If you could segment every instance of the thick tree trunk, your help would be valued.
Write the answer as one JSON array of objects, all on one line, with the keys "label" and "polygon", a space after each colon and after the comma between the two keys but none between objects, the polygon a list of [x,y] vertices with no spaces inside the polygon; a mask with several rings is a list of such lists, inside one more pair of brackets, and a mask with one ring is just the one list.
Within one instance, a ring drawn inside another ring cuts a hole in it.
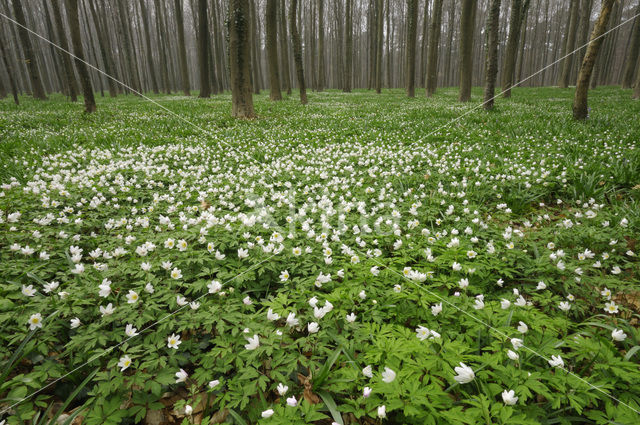
[{"label": "thick tree trunk", "polygon": [[180,64],[182,83],[182,90],[185,96],[190,96],[190,88],[188,68],[184,31],[183,7],[182,0],[174,0],[178,37],[178,53]]},{"label": "thick tree trunk", "polygon": [[267,0],[266,11],[266,25],[267,51],[269,68],[270,86],[270,99],[275,101],[282,100],[278,68],[277,28],[277,10],[278,0]]},{"label": "thick tree trunk", "polygon": [[285,0],[280,0],[280,17],[279,21],[280,31],[280,46],[283,82],[283,88],[289,96],[291,93],[291,78],[290,71],[289,50],[287,40],[289,39],[287,31],[286,14],[286,5]]},{"label": "thick tree trunk", "polygon": [[431,97],[435,93],[437,85],[438,57],[438,50],[440,41],[442,13],[443,0],[434,0],[432,19],[429,38],[429,46],[425,88],[426,96]]},{"label": "thick tree trunk", "polygon": [[[570,13],[570,21],[568,29],[567,40],[565,48],[565,55],[570,53],[576,48],[575,43],[578,24],[579,16],[579,0],[571,0]],[[558,83],[559,87],[564,88],[568,87],[570,80],[572,63],[574,55],[570,55],[563,60],[562,72]]]},{"label": "thick tree trunk", "polygon": [[289,22],[293,48],[293,53],[297,79],[299,91],[300,91],[300,101],[302,105],[307,104],[307,99],[303,67],[302,56],[302,48],[300,35],[297,26],[296,17],[297,19],[297,0],[291,0],[289,15]]},{"label": "thick tree trunk", "polygon": [[353,9],[353,0],[345,0],[346,4],[345,19],[345,67],[343,89],[344,92],[351,92],[352,84],[353,60],[353,25],[352,21]]},{"label": "thick tree trunk", "polygon": [[198,0],[198,26],[199,30],[198,35],[198,47],[200,82],[200,89],[199,98],[209,98],[211,90],[210,86],[209,67],[209,36],[208,25],[207,0]]},{"label": "thick tree trunk", "polygon": [[238,118],[254,118],[255,114],[253,105],[250,69],[251,52],[249,42],[250,25],[249,8],[249,0],[230,0],[229,5],[228,33],[229,39],[229,61],[232,97],[232,116]]},{"label": "thick tree trunk", "polygon": [[498,46],[499,20],[501,0],[491,0],[488,14],[486,29],[487,44],[486,49],[486,69],[485,80],[484,101],[483,105],[485,110],[489,110],[493,109],[494,103],[495,87],[497,78],[498,66]]},{"label": "thick tree trunk", "polygon": [[18,32],[24,56],[24,60],[26,64],[31,84],[33,97],[37,99],[43,100],[47,99],[38,69],[36,56],[32,46],[28,31],[25,29],[26,23],[22,5],[22,0],[13,0],[12,3],[16,20],[20,25],[18,28]]},{"label": "thick tree trunk", "polygon": [[466,102],[470,100],[471,96],[471,90],[473,71],[473,37],[475,25],[475,12],[477,4],[477,0],[462,0],[462,11],[460,23],[461,32],[460,41],[460,66],[459,70],[460,78],[460,84],[459,101]]},{"label": "thick tree trunk", "polygon": [[[70,98],[72,102],[76,102],[77,100],[78,87],[72,66],[71,58],[66,52],[61,52],[65,77],[65,81],[67,85]],[[52,1],[50,3],[52,7],[54,19],[57,31],[58,42],[61,48],[68,51],[69,49],[60,10],[60,5],[58,1]]]},{"label": "thick tree trunk", "polygon": [[573,106],[573,113],[574,119],[581,120],[588,118],[588,109],[587,100],[589,84],[594,64],[603,41],[601,35],[605,32],[611,11],[612,6],[615,0],[603,0],[600,14],[595,24],[586,53],[579,71]]},{"label": "thick tree trunk", "polygon": [[86,64],[84,62],[85,58],[83,50],[78,13],[78,0],[67,0],[67,15],[69,23],[74,55],[76,56],[75,61],[76,68],[79,75],[82,88],[86,113],[91,113],[96,110],[96,106],[92,84]]},{"label": "thick tree trunk", "polygon": [[415,76],[416,60],[415,56],[416,50],[417,22],[418,7],[417,0],[408,0],[407,19],[408,24],[407,37],[407,48],[406,63],[405,67],[406,71],[406,77],[407,97],[415,97]]},{"label": "thick tree trunk", "polygon": [[[631,38],[631,46],[628,52],[622,80],[622,88],[631,88],[633,81],[634,72],[638,61],[638,57],[640,50],[640,16],[635,18],[633,29],[630,36]],[[635,14],[640,14],[640,1],[634,13]],[[640,74],[640,69],[638,73]]]}]

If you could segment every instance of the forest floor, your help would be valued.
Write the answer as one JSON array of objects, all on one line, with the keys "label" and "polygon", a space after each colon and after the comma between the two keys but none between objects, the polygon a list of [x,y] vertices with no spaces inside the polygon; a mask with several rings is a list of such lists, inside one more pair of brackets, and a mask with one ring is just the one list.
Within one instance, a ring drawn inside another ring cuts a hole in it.
[{"label": "forest floor", "polygon": [[98,111],[90,116],[58,95],[43,103],[22,96],[20,107],[0,99],[0,404],[0,424],[45,423],[43,419],[74,413],[81,424],[159,423],[370,424],[382,422],[410,424],[501,424],[638,423],[640,412],[640,260],[640,102],[632,102],[630,90],[602,87],[590,92],[590,119],[577,123],[571,116],[572,89],[516,88],[511,99],[499,99],[490,114],[477,107],[482,91],[474,89],[472,103],[458,104],[456,89],[440,89],[434,98],[407,99],[402,90],[309,93],[309,105],[301,107],[295,95],[274,104],[266,92],[254,98],[258,119],[249,122],[230,118],[230,94],[211,97],[151,96],[162,107],[135,96],[97,97]]}]

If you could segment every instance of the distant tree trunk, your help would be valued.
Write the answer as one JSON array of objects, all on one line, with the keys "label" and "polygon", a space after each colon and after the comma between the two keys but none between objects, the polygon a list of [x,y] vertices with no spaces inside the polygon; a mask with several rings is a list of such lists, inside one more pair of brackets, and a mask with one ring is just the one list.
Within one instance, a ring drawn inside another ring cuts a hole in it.
[{"label": "distant tree trunk", "polygon": [[[72,102],[76,102],[77,98],[78,88],[74,73],[70,56],[66,53],[62,52],[63,67],[65,75],[65,81],[69,91],[69,95]],[[58,42],[61,48],[68,51],[69,49],[60,10],[60,5],[58,1],[52,1],[50,3],[52,7],[55,24],[57,31]]]},{"label": "distant tree trunk", "polygon": [[[97,34],[100,54],[104,63],[105,73],[110,76],[114,76],[116,75],[108,37],[105,32],[106,25],[106,21],[102,15],[102,20],[99,19],[99,15],[97,11],[95,2],[87,2]],[[107,85],[108,83],[110,97],[116,97],[118,93],[118,87],[116,81],[112,78],[107,77]]]},{"label": "distant tree trunk", "polygon": [[511,98],[511,90],[515,73],[516,64],[519,41],[523,19],[529,4],[529,0],[513,0],[510,19],[509,32],[505,55],[502,77],[502,89],[504,98]]},{"label": "distant tree trunk", "polygon": [[251,48],[249,44],[250,23],[249,10],[249,0],[230,0],[229,5],[228,33],[229,39],[229,60],[232,97],[232,116],[238,118],[254,118],[255,114],[253,104],[252,95],[250,62]]},{"label": "distant tree trunk", "polygon": [[407,97],[415,97],[415,90],[416,46],[418,5],[416,0],[408,0],[407,19],[408,24],[407,31],[407,42],[406,69],[406,77]]},{"label": "distant tree trunk", "polygon": [[0,54],[5,67],[7,71],[9,81],[11,90],[15,104],[19,105],[18,91],[16,82],[14,78],[14,71],[11,65],[9,58],[7,57],[7,53],[5,49],[6,43],[3,36],[3,32],[0,30]]},{"label": "distant tree trunk", "polygon": [[[635,99],[640,99],[640,68],[637,73],[635,82],[634,87],[632,98]],[[14,97],[15,99],[15,94]]]},{"label": "distant tree trunk", "polygon": [[345,0],[346,3],[345,18],[345,71],[343,89],[344,92],[351,92],[353,65],[353,26],[352,22],[353,6],[353,0]]},{"label": "distant tree trunk", "polygon": [[[520,43],[520,47],[517,62],[515,76],[515,86],[517,86],[519,82],[522,77],[522,70],[525,58],[525,49],[527,32],[527,28],[528,14],[526,9],[523,13],[523,21],[521,26]],[[536,17],[538,16],[536,13]]]},{"label": "distant tree trunk", "polygon": [[324,4],[324,0],[318,0],[318,69],[318,79],[317,86],[319,91],[321,91],[326,87],[325,62],[325,41]]},{"label": "distant tree trunk", "polygon": [[[579,37],[576,44],[578,48],[585,45],[588,40],[589,34],[591,14],[594,0],[582,0],[583,4],[580,8],[580,21],[578,31],[578,35]],[[582,48],[577,54],[574,68],[572,72],[572,76],[577,75],[577,70],[582,62],[587,48]]]},{"label": "distant tree trunk", "polygon": [[124,38],[122,44],[123,47],[121,56],[124,58],[123,75],[128,75],[131,87],[138,92],[142,90],[136,64],[133,53],[132,43],[130,29],[130,22],[131,18],[128,13],[128,8],[129,2],[125,3],[125,0],[118,0],[117,2],[119,23],[120,23],[120,30],[123,37]]},{"label": "distant tree trunk", "polygon": [[426,81],[426,64],[428,32],[428,24],[429,18],[428,14],[429,10],[429,0],[425,0],[423,21],[422,24],[421,47],[420,48],[420,73],[418,79],[420,86],[424,85]]},{"label": "distant tree trunk", "polygon": [[260,94],[261,86],[262,85],[260,73],[260,62],[258,54],[259,39],[257,28],[257,20],[255,2],[250,0],[250,35],[251,57],[251,65],[253,89],[255,94]]},{"label": "distant tree trunk", "polygon": [[[565,55],[571,53],[575,48],[575,44],[579,15],[579,0],[571,0],[570,11],[570,21],[567,36],[567,42],[565,48]],[[563,60],[562,72],[558,83],[559,87],[564,88],[568,87],[570,80],[572,63],[574,55],[570,55]]]},{"label": "distant tree trunk", "polygon": [[383,43],[383,0],[376,0],[377,7],[376,22],[376,49],[375,58],[376,56],[375,65],[375,83],[376,93],[380,94],[382,86],[382,65]]},{"label": "distant tree trunk", "polygon": [[460,76],[460,86],[459,101],[466,102],[470,100],[471,96],[471,90],[473,71],[473,37],[475,26],[475,12],[477,4],[477,0],[463,0],[460,24],[461,31],[460,40],[460,66],[459,70]]},{"label": "distant tree trunk", "polygon": [[169,65],[166,57],[168,48],[165,37],[166,35],[164,30],[165,24],[163,13],[164,9],[159,0],[155,0],[154,7],[155,5],[156,24],[159,56],[160,62],[162,83],[165,93],[170,94],[171,92],[171,85],[169,79]]},{"label": "distant tree trunk", "polygon": [[579,71],[573,106],[573,113],[574,119],[581,120],[588,118],[588,110],[587,99],[589,86],[592,70],[603,40],[601,35],[605,32],[613,4],[615,0],[603,0],[600,14],[595,24],[586,53]]},{"label": "distant tree trunk", "polygon": [[[386,0],[386,32],[385,30],[386,36],[386,87],[391,88],[394,82],[392,76],[393,78],[393,69],[392,65],[393,61],[393,52],[391,48],[391,41],[394,37],[394,34],[391,30],[391,21],[390,17],[391,13],[390,0]],[[395,24],[394,27],[395,30]]]},{"label": "distant tree trunk", "polygon": [[190,96],[190,88],[188,67],[184,31],[183,7],[182,0],[174,0],[178,37],[178,53],[180,64],[182,83],[182,90],[185,96]]},{"label": "distant tree trunk", "polygon": [[287,41],[289,37],[288,38],[286,19],[286,5],[285,0],[280,0],[280,17],[279,21],[280,29],[280,47],[283,81],[283,87],[287,94],[291,96],[291,80],[290,71],[289,50]]},{"label": "distant tree trunk", "polygon": [[484,109],[489,110],[493,109],[494,103],[495,86],[496,84],[498,68],[498,47],[499,25],[499,20],[501,0],[491,0],[487,19],[486,34],[487,41],[486,52],[486,68],[484,98]]},{"label": "distant tree trunk", "polygon": [[289,15],[289,22],[293,48],[293,53],[298,85],[300,93],[300,101],[303,105],[308,103],[307,99],[303,67],[302,56],[302,49],[300,35],[298,31],[296,19],[297,15],[297,0],[291,0]]},{"label": "distant tree trunk", "polygon": [[[640,16],[635,18],[633,29],[630,36],[631,38],[631,46],[628,52],[622,80],[622,88],[631,88],[633,81],[634,72],[638,61],[638,57],[640,50]],[[634,13],[635,14],[640,14],[640,2]]]},{"label": "distant tree trunk", "polygon": [[438,55],[438,50],[440,42],[443,0],[434,0],[433,11],[429,39],[429,46],[425,88],[426,94],[429,98],[435,93],[437,85]]},{"label": "distant tree trunk", "polygon": [[454,32],[455,22],[456,0],[451,0],[451,6],[449,10],[448,23],[447,46],[445,51],[446,53],[446,57],[444,69],[444,86],[450,86],[453,80],[453,76],[451,70],[451,60],[453,48]]},{"label": "distant tree trunk", "polygon": [[67,0],[67,15],[69,23],[74,55],[76,56],[75,61],[76,68],[79,75],[82,88],[86,113],[93,113],[96,109],[96,105],[91,81],[87,67],[84,61],[85,59],[82,43],[78,13],[78,0]]},{"label": "distant tree trunk", "polygon": [[270,99],[275,101],[282,100],[279,77],[278,66],[277,30],[277,8],[278,0],[267,0],[266,11],[266,27],[267,51],[269,66],[270,88]]},{"label": "distant tree trunk", "polygon": [[26,64],[31,84],[33,97],[42,100],[47,100],[47,98],[40,76],[35,53],[32,46],[28,31],[23,27],[26,27],[26,23],[21,0],[14,0],[12,3],[16,20],[21,26],[18,27],[18,32],[24,56],[24,60]]},{"label": "distant tree trunk", "polygon": [[[157,79],[156,74],[156,68],[154,64],[153,57],[153,51],[151,44],[151,40],[149,20],[149,16],[147,12],[146,4],[146,0],[140,0],[141,14],[142,21],[144,26],[144,31],[146,46],[147,47],[149,76],[153,93],[158,94],[159,92]],[[206,1],[205,6],[206,8]]]},{"label": "distant tree trunk", "polygon": [[209,98],[211,90],[210,86],[209,67],[209,36],[208,25],[207,0],[198,0],[198,48],[200,83],[200,89],[199,98]]}]

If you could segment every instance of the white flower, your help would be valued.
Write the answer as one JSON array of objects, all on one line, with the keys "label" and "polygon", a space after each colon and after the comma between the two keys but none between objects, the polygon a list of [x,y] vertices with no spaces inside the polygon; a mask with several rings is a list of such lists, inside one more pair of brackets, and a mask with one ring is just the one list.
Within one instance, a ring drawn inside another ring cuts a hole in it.
[{"label": "white flower", "polygon": [[614,266],[611,271],[612,274],[617,275],[621,273],[622,271],[620,267],[618,266]]},{"label": "white flower", "polygon": [[390,383],[394,381],[396,377],[396,373],[391,369],[387,367],[385,367],[385,368],[381,375],[382,375],[382,381],[386,383]]},{"label": "white flower", "polygon": [[312,322],[308,323],[308,331],[310,334],[317,333],[319,329],[319,324],[316,322]]},{"label": "white flower", "polygon": [[514,390],[510,390],[508,391],[506,390],[502,392],[502,398],[505,405],[514,405],[517,403],[518,399],[519,398],[515,396],[515,392]]},{"label": "white flower", "polygon": [[485,306],[484,301],[480,298],[476,298],[474,303],[474,308],[477,310],[483,309]]},{"label": "white flower", "polygon": [[367,365],[366,367],[362,369],[362,372],[365,377],[372,378],[373,376],[372,367],[371,365]]},{"label": "white flower", "polygon": [[132,363],[132,361],[131,359],[127,354],[119,359],[117,366],[121,368],[121,372],[128,368]]},{"label": "white flower", "polygon": [[514,349],[517,350],[521,347],[523,346],[523,340],[518,338],[511,338],[511,340],[510,340]]},{"label": "white flower", "polygon": [[125,332],[126,336],[131,337],[138,335],[137,329],[131,324],[127,324],[125,328]]},{"label": "white flower", "polygon": [[112,315],[115,310],[115,309],[112,304],[113,303],[109,303],[106,307],[100,306],[99,309],[103,317],[107,315]]},{"label": "white flower", "polygon": [[252,301],[250,297],[248,296],[247,296],[242,300],[243,302],[243,304],[248,305],[252,305]]},{"label": "white flower", "polygon": [[539,281],[537,285],[536,290],[542,290],[546,289],[546,285],[543,281]]},{"label": "white flower", "polygon": [[267,409],[261,413],[261,417],[264,418],[269,418],[274,414],[274,410],[272,409]]},{"label": "white flower", "polygon": [[365,290],[362,290],[359,294],[359,298],[362,300],[366,299],[366,294]]},{"label": "white flower", "polygon": [[249,256],[248,251],[247,249],[240,248],[237,250],[238,256],[238,258],[241,259],[247,258]]},{"label": "white flower", "polygon": [[511,360],[515,360],[514,361],[519,359],[519,354],[511,350],[509,350],[507,351],[507,355]]},{"label": "white flower", "polygon": [[613,340],[616,341],[624,341],[627,337],[626,333],[624,333],[624,331],[618,329],[614,329],[611,334]]},{"label": "white flower", "polygon": [[288,386],[283,384],[284,383],[279,383],[277,387],[277,391],[280,396],[282,396],[286,394],[289,388]]},{"label": "white flower", "polygon": [[570,303],[566,301],[563,301],[559,303],[558,308],[563,311],[569,311],[571,307]]},{"label": "white flower", "polygon": [[172,278],[177,280],[178,279],[182,278],[182,274],[180,269],[176,268],[174,268],[171,272],[170,274]]},{"label": "white flower", "polygon": [[188,302],[185,297],[181,295],[177,295],[176,297],[176,301],[177,305],[182,306],[184,306],[188,304]]},{"label": "white flower", "polygon": [[185,405],[185,415],[191,415],[193,413],[193,409],[191,405]]},{"label": "white flower", "polygon": [[270,321],[275,321],[279,319],[280,317],[280,315],[276,313],[275,314],[271,308],[270,308],[267,313],[267,319]]},{"label": "white flower", "polygon": [[33,287],[32,285],[27,285],[29,286],[22,285],[22,294],[29,297],[33,297],[36,293],[37,292]]},{"label": "white flower", "polygon": [[75,317],[76,318],[71,319],[70,324],[71,329],[73,329],[78,328],[81,324],[81,320],[80,322],[79,318]]},{"label": "white flower", "polygon": [[220,381],[216,379],[217,380],[213,380],[208,383],[209,388],[212,389],[216,387],[220,384]]},{"label": "white flower", "polygon": [[432,305],[431,307],[431,311],[433,316],[437,316],[443,310],[442,303],[441,301],[441,303]]},{"label": "white flower", "polygon": [[288,271],[287,270],[283,270],[279,276],[281,281],[284,282],[288,280],[290,276]]},{"label": "white flower", "polygon": [[249,343],[245,345],[245,348],[248,350],[253,350],[259,347],[259,337],[258,335],[254,335],[253,337],[246,338],[246,339],[248,342]]},{"label": "white flower", "polygon": [[172,335],[168,337],[168,345],[167,343],[168,348],[178,349],[178,347],[182,342],[179,335],[173,334]]},{"label": "white flower", "polygon": [[472,369],[460,361],[460,366],[453,368],[457,374],[454,378],[458,383],[463,384],[471,382],[475,377],[475,375]]},{"label": "white flower", "polygon": [[467,278],[462,278],[461,280],[460,278],[459,284],[460,288],[464,289],[469,286],[469,282]]},{"label": "white flower", "polygon": [[34,330],[37,328],[42,328],[42,317],[40,313],[36,313],[31,315],[28,321],[28,323],[30,326],[30,330]]},{"label": "white flower", "polygon": [[152,284],[151,283],[147,283],[145,287],[145,292],[150,293],[148,294],[153,294],[155,290]]},{"label": "white flower", "polygon": [[372,391],[373,390],[369,387],[364,387],[363,392],[363,396],[364,398],[368,398],[370,395]]},{"label": "white flower", "polygon": [[289,407],[293,407],[297,406],[297,399],[294,397],[296,396],[292,396],[288,398],[287,397],[286,402]]},{"label": "white flower", "polygon": [[501,308],[506,310],[507,309],[510,307],[511,303],[509,300],[505,299],[501,299]]},{"label": "white flower", "polygon": [[517,328],[518,331],[523,334],[527,332],[528,331],[528,327],[522,320],[521,322],[520,320],[519,325]]},{"label": "white flower", "polygon": [[200,303],[196,301],[193,301],[189,303],[190,307],[192,310],[196,310],[200,307]]},{"label": "white flower", "polygon": [[355,312],[354,314],[353,312],[347,315],[346,314],[345,320],[350,323],[351,323],[355,322],[356,318]]},{"label": "white flower", "polygon": [[377,407],[377,414],[379,418],[385,418],[386,416],[386,406],[384,405]]},{"label": "white flower", "polygon": [[55,281],[53,281],[49,283],[45,283],[43,286],[43,292],[48,293],[55,291],[59,286],[59,283]]},{"label": "white flower", "polygon": [[222,284],[218,281],[216,280],[214,280],[209,284],[207,286],[209,293],[215,293],[219,292],[222,288]]},{"label": "white flower", "polygon": [[295,316],[295,314],[296,313],[292,312],[288,314],[286,321],[287,325],[291,327],[297,326],[299,323],[298,319]]},{"label": "white flower", "polygon": [[176,380],[175,383],[180,383],[186,381],[188,374],[182,369],[179,370],[179,371],[175,373]]},{"label": "white flower", "polygon": [[564,362],[560,355],[557,356],[553,355],[552,355],[551,359],[547,362],[553,367],[558,367],[563,368],[564,366]]},{"label": "white flower", "polygon": [[139,298],[139,296],[135,291],[131,290],[128,291],[130,292],[126,295],[127,301],[127,303],[132,304],[137,302]]},{"label": "white flower", "polygon": [[612,302],[605,303],[605,307],[604,309],[606,313],[613,314],[618,313],[618,307],[613,300]]},{"label": "white flower", "polygon": [[526,306],[526,301],[525,299],[521,294],[516,300],[514,303],[515,305],[519,307],[523,307]]}]

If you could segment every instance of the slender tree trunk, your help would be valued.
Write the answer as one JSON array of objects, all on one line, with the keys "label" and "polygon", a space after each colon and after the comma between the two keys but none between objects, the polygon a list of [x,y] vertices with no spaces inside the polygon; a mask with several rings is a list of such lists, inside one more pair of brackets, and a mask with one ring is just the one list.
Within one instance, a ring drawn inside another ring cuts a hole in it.
[{"label": "slender tree trunk", "polygon": [[499,20],[501,0],[491,0],[489,8],[489,14],[487,18],[486,33],[487,44],[486,49],[486,68],[484,98],[484,109],[489,110],[493,109],[494,104],[495,84],[496,86],[498,67],[498,46],[499,24]]},{"label": "slender tree trunk", "polygon": [[270,86],[270,99],[275,101],[282,100],[279,77],[278,66],[277,30],[277,10],[278,0],[267,0],[265,21],[266,25],[267,51],[269,68]]},{"label": "slender tree trunk", "polygon": [[525,9],[523,20],[521,27],[520,42],[520,46],[516,68],[515,78],[516,82],[516,87],[521,78],[522,70],[525,58],[525,48],[526,42],[527,28],[528,14]]},{"label": "slender tree trunk", "polygon": [[453,44],[454,36],[455,18],[456,4],[456,0],[451,0],[451,5],[448,18],[449,19],[448,26],[447,42],[446,53],[446,57],[444,69],[444,86],[450,86],[453,80],[453,76],[451,70],[451,63]]},{"label": "slender tree trunk", "polygon": [[18,26],[18,32],[24,56],[24,60],[27,65],[27,68],[31,84],[33,97],[42,100],[47,100],[47,98],[38,69],[36,56],[32,46],[28,31],[23,27],[26,27],[26,23],[21,0],[13,0],[12,3],[16,21],[22,26]]},{"label": "slender tree trunk", "polygon": [[408,24],[407,33],[407,39],[406,43],[407,47],[406,63],[405,67],[406,71],[406,77],[407,97],[415,97],[415,88],[416,48],[417,24],[418,7],[417,0],[408,0],[407,19]]},{"label": "slender tree trunk", "polygon": [[475,12],[477,4],[477,0],[462,0],[462,11],[460,23],[461,32],[460,41],[460,66],[459,70],[460,76],[460,86],[459,101],[466,102],[470,100],[471,96],[471,90],[473,71],[473,38],[475,23]]},{"label": "slender tree trunk", "polygon": [[[567,37],[567,41],[565,49],[565,55],[568,54],[574,50],[579,16],[579,0],[571,0],[570,13],[570,20]],[[572,63],[574,55],[570,55],[563,60],[562,72],[558,84],[560,88],[567,88],[570,80]]]},{"label": "slender tree trunk", "polygon": [[[110,45],[108,36],[105,31],[106,23],[103,15],[103,21],[98,18],[99,15],[96,9],[96,2],[87,2],[97,35],[100,54],[104,63],[105,73],[110,76],[115,77],[115,67],[112,59]],[[107,85],[108,83],[110,97],[116,97],[118,92],[118,87],[116,81],[112,78],[107,78]]]},{"label": "slender tree trunk", "polygon": [[[140,0],[141,14],[142,22],[144,26],[144,31],[146,46],[147,47],[149,75],[152,89],[153,93],[158,94],[159,92],[156,74],[156,68],[154,64],[153,57],[153,51],[151,44],[151,40],[149,20],[149,16],[145,4],[147,0]],[[206,8],[206,2],[205,5]]]},{"label": "slender tree trunk", "polygon": [[324,4],[324,0],[318,0],[318,69],[318,81],[317,85],[320,92],[326,87],[325,62],[325,41]]},{"label": "slender tree trunk", "polygon": [[7,53],[5,47],[8,45],[4,39],[2,30],[0,32],[0,55],[2,56],[2,60],[7,71],[7,73],[13,98],[16,105],[19,105],[18,90],[16,82],[14,78],[15,71],[13,70],[12,65],[9,58],[7,57]]},{"label": "slender tree trunk", "polygon": [[[78,88],[71,62],[71,57],[66,53],[62,51],[62,57],[65,79],[69,91],[69,95],[72,102],[76,102],[77,98]],[[69,49],[60,10],[60,3],[57,1],[50,2],[52,8],[54,21],[57,31],[58,41],[61,48],[68,51]]]},{"label": "slender tree trunk", "polygon": [[343,88],[343,92],[351,92],[352,84],[353,60],[353,26],[352,22],[353,6],[353,0],[345,0],[346,4],[345,19],[345,68]]},{"label": "slender tree trunk", "polygon": [[280,0],[280,19],[279,19],[281,64],[283,79],[283,88],[289,96],[291,93],[291,78],[290,73],[289,50],[287,40],[289,39],[287,31],[286,16],[286,5],[285,0]]},{"label": "slender tree trunk", "polygon": [[[622,80],[622,88],[631,88],[633,81],[634,72],[638,61],[638,57],[640,50],[640,16],[635,18],[633,29],[631,32],[631,46],[628,52]],[[634,13],[635,14],[640,14],[640,1]],[[640,74],[640,69],[638,73]]]},{"label": "slender tree trunk", "polygon": [[174,0],[176,19],[178,38],[178,53],[180,64],[182,83],[182,90],[185,96],[190,96],[190,87],[188,67],[185,40],[184,30],[183,7],[182,0]]},{"label": "slender tree trunk", "polygon": [[[637,73],[635,82],[634,87],[632,98],[635,99],[640,99],[640,68]],[[14,94],[14,98],[16,97]]]},{"label": "slender tree trunk", "polygon": [[229,58],[232,98],[232,116],[238,118],[246,118],[250,119],[255,117],[252,95],[250,62],[251,58],[251,46],[249,45],[250,23],[250,17],[249,0],[229,0],[229,7],[228,31],[229,41]]},{"label": "slender tree trunk", "polygon": [[210,86],[209,69],[209,36],[208,25],[207,0],[198,0],[198,53],[199,59],[200,89],[199,98],[209,98],[211,90]]},{"label": "slender tree trunk", "polygon": [[75,61],[76,68],[79,75],[82,88],[86,113],[91,113],[96,110],[96,106],[92,84],[86,64],[84,62],[85,59],[83,50],[78,13],[78,0],[66,0],[67,10],[67,15],[69,23],[74,55],[76,56]]},{"label": "slender tree trunk", "polygon": [[420,73],[418,77],[419,85],[423,85],[426,81],[426,73],[427,51],[428,30],[429,14],[428,16],[429,8],[429,0],[425,0],[424,8],[424,12],[422,24],[421,44],[420,51]]},{"label": "slender tree trunk", "polygon": [[297,0],[291,0],[289,15],[289,20],[290,30],[293,46],[293,53],[298,85],[300,93],[300,101],[303,105],[308,103],[307,99],[303,67],[302,56],[302,49],[300,35],[297,26],[296,18],[297,16]]},{"label": "slender tree trunk", "polygon": [[615,0],[603,0],[600,14],[595,24],[586,53],[579,72],[576,88],[573,106],[573,113],[574,119],[583,120],[588,117],[588,107],[587,100],[589,84],[594,64],[603,41],[601,35],[605,32],[613,4]]},{"label": "slender tree trunk", "polygon": [[259,42],[256,20],[256,10],[254,1],[250,0],[250,34],[251,56],[251,63],[252,79],[253,89],[255,94],[260,94],[261,87],[260,68],[260,62],[258,58],[257,50]]},{"label": "slender tree trunk", "polygon": [[376,26],[377,27],[376,34],[376,44],[375,77],[376,75],[375,81],[376,93],[380,94],[382,86],[382,65],[383,43],[383,0],[377,0],[376,3],[377,3]]},{"label": "slender tree trunk", "polygon": [[431,97],[435,93],[437,85],[438,61],[438,50],[440,42],[443,0],[434,0],[432,19],[429,38],[429,46],[425,88],[426,96]]},{"label": "slender tree trunk", "polygon": [[513,82],[515,72],[520,33],[524,14],[528,8],[529,0],[513,0],[512,5],[509,29],[509,34],[506,49],[502,77],[502,89],[504,98],[511,98],[511,89]]},{"label": "slender tree trunk", "polygon": [[[579,37],[576,44],[576,47],[581,47],[585,45],[588,40],[590,27],[590,19],[594,0],[582,0],[583,4],[580,8],[580,21],[578,31]],[[586,52],[586,48],[582,48],[577,54],[576,59],[574,62],[576,65],[572,75],[573,76],[577,75],[577,71],[583,59]]]}]

